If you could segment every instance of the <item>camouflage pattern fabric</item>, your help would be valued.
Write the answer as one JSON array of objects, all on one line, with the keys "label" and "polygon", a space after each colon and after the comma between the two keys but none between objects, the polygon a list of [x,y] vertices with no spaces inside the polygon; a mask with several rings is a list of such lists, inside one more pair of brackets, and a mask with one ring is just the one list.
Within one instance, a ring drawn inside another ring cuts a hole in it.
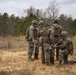
[{"label": "camouflage pattern fabric", "polygon": [[45,39],[44,35],[45,37],[47,30],[45,29],[47,28],[43,26],[39,26],[39,32],[40,40],[39,44],[41,45],[41,59],[42,63],[45,63],[45,57],[44,44]]},{"label": "camouflage pattern fabric", "polygon": [[[37,59],[38,59],[39,49],[39,45],[38,34],[38,30],[34,27],[31,25],[29,28],[29,47],[28,54],[28,58],[31,58],[34,50],[35,50],[34,54],[34,58]],[[33,38],[35,41],[36,42],[33,42]]]},{"label": "camouflage pattern fabric", "polygon": [[65,39],[61,41],[60,45],[56,46],[60,49],[59,52],[59,62],[63,60],[64,60],[64,63],[67,63],[68,61],[68,51],[67,44],[68,46],[68,41],[69,40]]},{"label": "camouflage pattern fabric", "polygon": [[47,33],[48,35],[48,39],[50,47],[50,63],[54,64],[54,48],[51,46],[55,44],[54,42],[54,38],[51,32],[52,32],[51,29],[48,29]]},{"label": "camouflage pattern fabric", "polygon": [[44,43],[44,47],[45,57],[45,63],[50,63],[50,45],[48,43]]},{"label": "camouflage pattern fabric", "polygon": [[59,61],[63,61],[63,59],[65,64],[68,63],[68,51],[66,50],[62,50],[64,51],[60,50],[59,53]]},{"label": "camouflage pattern fabric", "polygon": [[28,55],[28,58],[31,58],[32,55],[34,50],[34,42],[33,44],[32,40],[30,40],[29,43]]},{"label": "camouflage pattern fabric", "polygon": [[[62,30],[60,25],[56,24],[53,24],[52,31],[53,29],[52,33],[54,38],[54,43],[56,44],[60,39],[60,35]],[[56,60],[58,60],[59,50],[60,49],[56,48]]]}]

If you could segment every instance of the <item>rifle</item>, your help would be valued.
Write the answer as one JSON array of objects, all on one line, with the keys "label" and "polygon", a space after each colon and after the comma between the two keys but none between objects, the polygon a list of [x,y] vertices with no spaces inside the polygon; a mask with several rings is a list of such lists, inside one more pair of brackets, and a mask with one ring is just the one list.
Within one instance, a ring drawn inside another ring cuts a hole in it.
[{"label": "rifle", "polygon": [[64,40],[62,39],[55,44],[56,46],[62,44],[60,43]]},{"label": "rifle", "polygon": [[72,65],[76,63],[76,61],[68,61],[68,64]]}]

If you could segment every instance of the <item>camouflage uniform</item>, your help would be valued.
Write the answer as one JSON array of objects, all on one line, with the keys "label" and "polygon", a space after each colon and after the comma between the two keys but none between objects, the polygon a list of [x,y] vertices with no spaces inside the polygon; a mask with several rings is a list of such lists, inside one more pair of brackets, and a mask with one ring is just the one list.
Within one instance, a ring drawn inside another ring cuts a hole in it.
[{"label": "camouflage uniform", "polygon": [[35,19],[34,21],[33,19],[32,24],[29,28],[29,46],[28,55],[28,59],[33,59],[31,58],[34,50],[35,49],[34,55],[34,59],[38,59],[39,49],[38,36],[38,30],[35,26],[37,25],[37,21]]},{"label": "camouflage uniform", "polygon": [[68,47],[67,47],[69,42],[66,36],[67,36],[67,32],[66,31],[62,31],[61,34],[62,38],[59,42],[57,46],[57,48],[61,49],[59,51],[59,64],[63,63],[62,62],[63,59],[64,61],[64,63],[67,64],[68,62]]},{"label": "camouflage uniform", "polygon": [[42,63],[46,62],[44,63],[49,64],[50,62],[50,46],[47,35],[47,28],[44,32],[44,33],[42,37],[42,46],[43,44],[41,52],[42,62]]},{"label": "camouflage uniform", "polygon": [[[51,63],[54,63],[54,51],[52,47],[50,46],[53,44],[54,40],[51,34],[49,29],[45,28],[42,34],[42,42],[41,49],[42,47],[41,52],[42,63],[46,63],[47,65]],[[50,62],[50,60],[51,60],[51,61]]]},{"label": "camouflage uniform", "polygon": [[39,34],[40,38],[39,42],[40,40],[39,44],[41,45],[41,60],[44,65],[45,62],[45,55],[43,42],[43,36],[44,38],[46,27],[45,29],[44,22],[43,21],[39,21]]},{"label": "camouflage uniform", "polygon": [[51,32],[52,32],[51,27],[50,30],[49,28],[47,32],[48,38],[48,39],[50,47],[50,63],[54,64],[54,47],[53,49],[54,42],[54,38]]},{"label": "camouflage uniform", "polygon": [[[62,27],[57,24],[59,23],[55,22],[54,23],[52,26],[52,31],[53,29],[52,33],[54,38],[55,45],[60,39],[60,35],[62,30]],[[60,49],[56,48],[56,60],[58,60],[59,50]]]}]

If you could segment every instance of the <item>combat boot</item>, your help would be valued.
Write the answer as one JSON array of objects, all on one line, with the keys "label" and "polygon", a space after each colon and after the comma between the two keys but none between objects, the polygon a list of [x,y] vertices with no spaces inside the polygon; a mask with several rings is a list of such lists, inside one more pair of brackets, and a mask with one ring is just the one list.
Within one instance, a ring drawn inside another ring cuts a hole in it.
[{"label": "combat boot", "polygon": [[64,58],[64,64],[68,64],[68,57],[67,54]]},{"label": "combat boot", "polygon": [[69,64],[69,62],[67,61],[65,61],[64,64]]},{"label": "combat boot", "polygon": [[50,57],[50,63],[53,64],[54,64],[54,57]]},{"label": "combat boot", "polygon": [[39,52],[37,47],[35,47],[34,59],[38,60],[36,59],[38,59]]},{"label": "combat boot", "polygon": [[45,61],[42,61],[42,64],[45,64]]},{"label": "combat boot", "polygon": [[38,57],[38,53],[35,53],[34,55],[34,59],[36,59],[37,61]]},{"label": "combat boot", "polygon": [[59,65],[61,65],[62,61],[59,61]]}]

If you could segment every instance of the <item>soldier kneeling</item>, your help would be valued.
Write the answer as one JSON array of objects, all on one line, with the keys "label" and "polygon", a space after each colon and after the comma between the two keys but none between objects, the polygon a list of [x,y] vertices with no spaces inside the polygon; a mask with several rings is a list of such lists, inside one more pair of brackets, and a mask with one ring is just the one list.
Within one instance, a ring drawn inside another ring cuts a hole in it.
[{"label": "soldier kneeling", "polygon": [[68,62],[68,53],[69,55],[68,50],[68,44],[69,42],[67,38],[68,34],[66,31],[62,31],[61,34],[61,39],[55,46],[55,47],[60,49],[59,52],[59,59],[58,57],[59,61],[59,66],[61,64],[64,59],[64,63],[67,64]]}]

